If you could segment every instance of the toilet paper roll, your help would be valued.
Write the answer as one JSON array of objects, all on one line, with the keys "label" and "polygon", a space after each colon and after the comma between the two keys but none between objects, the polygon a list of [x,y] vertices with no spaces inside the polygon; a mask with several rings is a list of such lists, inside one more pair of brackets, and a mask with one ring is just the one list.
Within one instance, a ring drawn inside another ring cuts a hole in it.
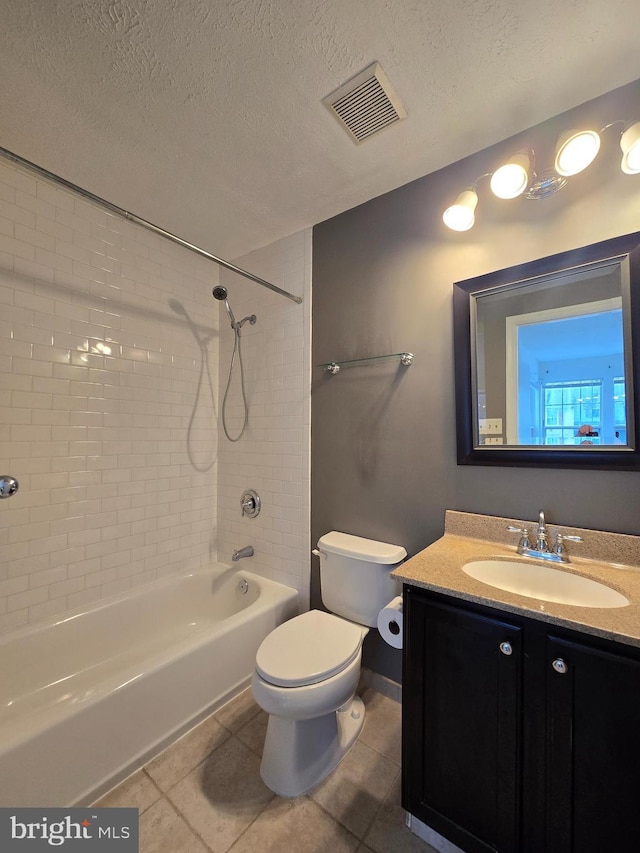
[{"label": "toilet paper roll", "polygon": [[403,645],[403,627],[402,596],[397,596],[388,603],[379,613],[377,619],[377,624],[379,632],[386,643],[395,648],[402,649]]}]

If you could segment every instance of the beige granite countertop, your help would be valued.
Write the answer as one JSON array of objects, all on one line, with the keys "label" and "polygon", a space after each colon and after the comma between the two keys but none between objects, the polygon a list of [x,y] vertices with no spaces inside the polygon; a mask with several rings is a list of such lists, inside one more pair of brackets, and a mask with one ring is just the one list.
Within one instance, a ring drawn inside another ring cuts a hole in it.
[{"label": "beige granite countertop", "polygon": [[[392,575],[406,583],[476,603],[482,604],[631,645],[640,646],[640,537],[548,524],[551,540],[558,531],[582,537],[583,543],[567,543],[571,548],[570,563],[547,563],[518,555],[516,551],[518,535],[506,531],[506,525],[523,526],[524,521],[447,510],[444,536],[396,568]],[[489,558],[524,561],[537,565],[545,565],[599,581],[625,595],[631,603],[627,606],[615,608],[590,608],[543,601],[494,588],[465,574],[461,568],[467,562]],[[533,535],[537,524],[526,522]],[[593,559],[585,559],[587,553]]]}]

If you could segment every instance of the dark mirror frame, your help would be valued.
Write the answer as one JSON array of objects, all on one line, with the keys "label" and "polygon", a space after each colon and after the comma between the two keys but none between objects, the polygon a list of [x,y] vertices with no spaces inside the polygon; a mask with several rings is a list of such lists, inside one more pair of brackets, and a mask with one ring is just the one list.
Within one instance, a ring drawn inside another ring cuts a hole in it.
[{"label": "dark mirror frame", "polygon": [[[640,232],[629,234],[455,283],[453,289],[455,382],[457,430],[457,461],[459,465],[482,465],[516,467],[543,467],[612,470],[640,470]],[[476,447],[474,443],[474,417],[472,368],[473,340],[471,325],[471,303],[472,297],[497,287],[607,259],[628,255],[629,267],[629,322],[631,342],[633,424],[629,434],[634,449],[583,449],[558,447],[553,449],[493,445],[486,447]]]}]

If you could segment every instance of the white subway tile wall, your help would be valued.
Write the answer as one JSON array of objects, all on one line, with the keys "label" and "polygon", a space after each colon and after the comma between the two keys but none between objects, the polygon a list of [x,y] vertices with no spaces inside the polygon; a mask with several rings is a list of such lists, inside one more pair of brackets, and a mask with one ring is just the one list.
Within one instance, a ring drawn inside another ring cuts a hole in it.
[{"label": "white subway tile wall", "polygon": [[[257,555],[246,567],[308,592],[311,229],[244,258],[248,267],[306,298],[301,307],[229,273],[230,300],[238,317],[257,312],[259,324],[242,329],[250,426],[239,444],[228,442],[217,428],[221,400],[233,339],[223,306],[212,299],[211,288],[219,281],[219,267],[10,163],[0,162],[0,471],[21,481],[18,494],[0,503],[0,633],[65,612],[170,574],[197,568],[217,558],[229,563],[232,548],[253,543]],[[245,486],[257,488],[264,500],[263,514],[253,523],[239,517],[240,491]],[[219,333],[222,338],[222,364],[218,364]],[[230,409],[238,407],[231,390]]]},{"label": "white subway tile wall", "polygon": [[1,162],[0,175],[0,473],[14,475],[21,483],[17,495],[0,503],[0,631],[7,631],[115,594],[169,573],[195,568],[208,561],[215,536],[217,457],[217,386],[208,379],[217,373],[218,313],[211,300],[211,285],[218,281],[218,267],[11,164]]},{"label": "white subway tile wall", "polygon": [[[256,313],[256,325],[245,324],[241,331],[241,347],[249,415],[246,431],[238,442],[225,438],[219,412],[218,551],[221,561],[229,561],[233,550],[252,544],[256,554],[239,562],[239,566],[301,590],[303,605],[308,607],[310,562],[310,393],[311,374],[310,349],[312,231],[307,229],[236,260],[240,266],[304,299],[301,306],[222,269],[219,280],[227,287],[229,303],[237,320]],[[237,436],[242,426],[244,412],[240,384],[239,360],[237,355],[227,401],[227,424],[231,437]],[[235,339],[225,314],[220,316],[220,349],[219,382],[221,410]],[[258,492],[263,504],[258,518],[241,517],[240,497],[247,487]]]}]

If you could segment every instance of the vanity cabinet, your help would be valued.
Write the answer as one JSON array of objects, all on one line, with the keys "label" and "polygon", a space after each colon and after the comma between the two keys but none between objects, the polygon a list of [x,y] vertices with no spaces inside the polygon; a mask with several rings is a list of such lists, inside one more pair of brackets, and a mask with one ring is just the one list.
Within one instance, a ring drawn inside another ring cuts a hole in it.
[{"label": "vanity cabinet", "polygon": [[640,649],[606,641],[540,621],[405,585],[404,615],[405,625],[403,692],[403,807],[467,853],[599,853],[637,850],[640,839]]}]

